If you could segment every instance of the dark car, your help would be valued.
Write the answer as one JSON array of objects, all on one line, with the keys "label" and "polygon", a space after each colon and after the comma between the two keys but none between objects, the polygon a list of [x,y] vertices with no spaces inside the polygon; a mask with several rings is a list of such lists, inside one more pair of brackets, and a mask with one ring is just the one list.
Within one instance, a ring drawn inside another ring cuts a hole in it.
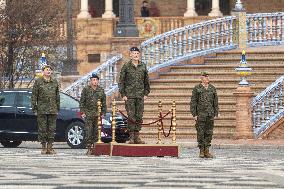
[{"label": "dark car", "polygon": [[[0,143],[5,147],[17,147],[24,141],[37,141],[38,130],[37,125],[36,117],[31,108],[31,90],[27,89],[14,89],[12,90],[0,90]],[[81,112],[79,110],[79,102],[72,97],[64,93],[60,93],[60,110],[58,114],[55,137],[55,142],[67,142],[71,148],[85,148],[84,139],[84,120],[81,116]],[[127,131],[127,124],[120,114],[116,114],[116,141],[122,143],[127,142],[129,135]],[[111,123],[111,113],[107,113],[102,121],[103,122],[102,131],[102,142],[109,142],[112,140]]]}]

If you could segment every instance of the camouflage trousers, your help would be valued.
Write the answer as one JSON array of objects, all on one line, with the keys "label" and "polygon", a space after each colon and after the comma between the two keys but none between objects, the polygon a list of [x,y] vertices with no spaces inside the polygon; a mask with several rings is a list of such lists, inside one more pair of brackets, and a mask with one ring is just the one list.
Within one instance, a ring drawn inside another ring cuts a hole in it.
[{"label": "camouflage trousers", "polygon": [[144,99],[138,98],[130,98],[125,102],[125,106],[128,116],[128,127],[129,131],[133,132],[142,130],[141,129],[141,124],[138,124],[142,122],[143,115],[144,109]]},{"label": "camouflage trousers", "polygon": [[55,134],[56,126],[57,115],[55,114],[39,114],[37,115],[38,131],[38,141],[42,143],[51,142],[51,143],[54,142],[54,138]]},{"label": "camouflage trousers", "polygon": [[211,142],[213,133],[214,121],[214,116],[201,115],[199,116],[198,116],[196,124],[197,136],[198,147],[201,149],[201,148],[205,148],[211,146]]},{"label": "camouflage trousers", "polygon": [[85,122],[85,142],[87,146],[91,146],[93,144],[98,141],[98,127],[97,123],[98,121],[98,117],[94,116],[87,116]]}]

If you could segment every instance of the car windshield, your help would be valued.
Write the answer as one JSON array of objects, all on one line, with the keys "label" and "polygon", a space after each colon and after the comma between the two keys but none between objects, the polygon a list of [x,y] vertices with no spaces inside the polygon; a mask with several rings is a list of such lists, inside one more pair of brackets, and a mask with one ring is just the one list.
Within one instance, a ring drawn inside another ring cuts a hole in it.
[{"label": "car windshield", "polygon": [[73,109],[79,109],[79,102],[71,97],[63,93],[60,93],[60,108]]}]

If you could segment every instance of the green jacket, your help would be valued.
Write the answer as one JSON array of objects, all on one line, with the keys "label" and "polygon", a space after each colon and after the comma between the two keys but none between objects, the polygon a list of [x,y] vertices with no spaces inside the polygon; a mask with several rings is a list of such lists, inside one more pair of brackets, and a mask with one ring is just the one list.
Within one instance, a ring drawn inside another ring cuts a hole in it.
[{"label": "green jacket", "polygon": [[57,80],[52,78],[50,81],[45,80],[42,76],[35,81],[32,91],[31,102],[31,104],[32,108],[35,113],[42,114],[57,114],[60,108],[60,103],[59,86]]},{"label": "green jacket", "polygon": [[84,87],[81,94],[80,103],[80,111],[86,114],[86,116],[90,117],[94,116],[98,116],[98,112],[97,105],[98,100],[100,99],[102,106],[102,113],[105,114],[106,112],[106,96],[103,88],[99,86],[98,86],[95,91],[89,84],[88,86]]},{"label": "green jacket", "polygon": [[140,62],[136,68],[134,64],[133,64],[131,60],[129,62],[125,63],[121,69],[120,73],[119,84],[119,91],[122,97],[127,96],[125,97],[132,98],[142,98],[150,93],[150,84],[149,80],[148,71],[145,64],[144,64]]},{"label": "green jacket", "polygon": [[194,117],[196,116],[205,115],[218,117],[218,98],[217,94],[216,89],[212,84],[209,84],[207,91],[204,86],[200,83],[193,88],[192,95],[190,103],[190,109],[191,113]]}]

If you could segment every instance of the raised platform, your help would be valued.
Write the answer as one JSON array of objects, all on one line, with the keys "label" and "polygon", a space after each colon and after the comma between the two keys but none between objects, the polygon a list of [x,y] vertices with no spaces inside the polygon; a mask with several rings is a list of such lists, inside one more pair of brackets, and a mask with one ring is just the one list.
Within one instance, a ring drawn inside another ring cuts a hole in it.
[{"label": "raised platform", "polygon": [[175,144],[131,144],[111,143],[102,143],[98,144],[98,143],[94,146],[92,155],[98,156],[102,155],[117,156],[140,157],[150,157],[154,156],[161,157],[168,156],[175,157],[179,157],[180,149],[179,145]]}]

